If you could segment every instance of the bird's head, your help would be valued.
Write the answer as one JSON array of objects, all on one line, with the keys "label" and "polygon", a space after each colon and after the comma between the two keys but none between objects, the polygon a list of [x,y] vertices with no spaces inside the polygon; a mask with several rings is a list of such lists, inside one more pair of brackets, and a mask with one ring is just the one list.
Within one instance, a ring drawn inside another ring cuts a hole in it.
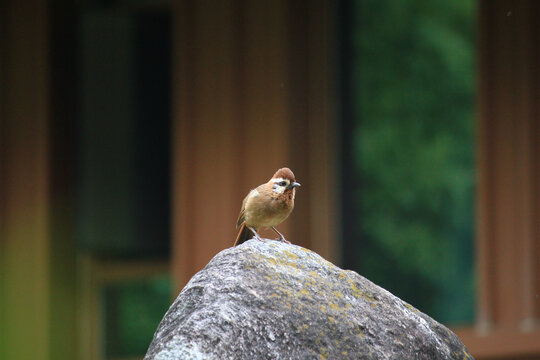
[{"label": "bird's head", "polygon": [[280,194],[287,192],[294,192],[294,188],[301,186],[301,184],[295,181],[295,177],[293,173],[290,169],[285,167],[278,170],[269,181],[272,185],[273,192]]}]

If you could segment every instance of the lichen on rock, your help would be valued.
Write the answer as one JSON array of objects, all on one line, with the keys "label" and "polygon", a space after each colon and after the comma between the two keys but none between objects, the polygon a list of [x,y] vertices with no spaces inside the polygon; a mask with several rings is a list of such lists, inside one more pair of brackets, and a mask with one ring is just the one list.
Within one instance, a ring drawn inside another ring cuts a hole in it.
[{"label": "lichen on rock", "polygon": [[192,278],[168,310],[158,328],[144,360],[193,359],[442,359],[473,359],[464,345],[449,329],[353,271],[343,270],[311,251],[301,247],[274,241],[250,240],[239,246],[227,249],[216,255],[205,268]]}]

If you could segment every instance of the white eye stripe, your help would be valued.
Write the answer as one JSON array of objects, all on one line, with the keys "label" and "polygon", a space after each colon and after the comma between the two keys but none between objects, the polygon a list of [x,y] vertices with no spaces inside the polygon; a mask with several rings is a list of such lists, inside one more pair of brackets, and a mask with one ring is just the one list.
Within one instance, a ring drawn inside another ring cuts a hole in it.
[{"label": "white eye stripe", "polygon": [[290,180],[288,179],[281,178],[277,178],[272,180],[273,181],[275,185],[280,186],[289,186],[290,184]]},{"label": "white eye stripe", "polygon": [[282,178],[275,178],[277,179],[272,179],[273,185],[273,191],[279,194],[283,193],[290,184],[290,180]]}]

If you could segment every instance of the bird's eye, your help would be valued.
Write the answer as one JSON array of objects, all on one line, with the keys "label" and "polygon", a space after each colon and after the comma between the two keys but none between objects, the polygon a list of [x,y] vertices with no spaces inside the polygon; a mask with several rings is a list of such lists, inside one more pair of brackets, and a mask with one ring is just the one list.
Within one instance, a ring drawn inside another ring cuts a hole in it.
[{"label": "bird's eye", "polygon": [[286,186],[287,185],[286,181],[282,181],[278,184],[281,186]]}]

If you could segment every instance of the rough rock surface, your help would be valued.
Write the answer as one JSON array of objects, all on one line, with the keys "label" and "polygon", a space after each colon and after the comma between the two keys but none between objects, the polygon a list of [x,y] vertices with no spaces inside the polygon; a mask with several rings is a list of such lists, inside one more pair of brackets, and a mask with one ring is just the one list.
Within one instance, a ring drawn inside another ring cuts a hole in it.
[{"label": "rough rock surface", "polygon": [[473,359],[466,348],[450,330],[408,304],[354,272],[340,269],[313,252],[298,246],[272,241],[251,240],[239,246],[222,251],[212,259],[206,267],[191,279],[166,313],[157,330],[144,360],[183,359],[431,359]]}]

